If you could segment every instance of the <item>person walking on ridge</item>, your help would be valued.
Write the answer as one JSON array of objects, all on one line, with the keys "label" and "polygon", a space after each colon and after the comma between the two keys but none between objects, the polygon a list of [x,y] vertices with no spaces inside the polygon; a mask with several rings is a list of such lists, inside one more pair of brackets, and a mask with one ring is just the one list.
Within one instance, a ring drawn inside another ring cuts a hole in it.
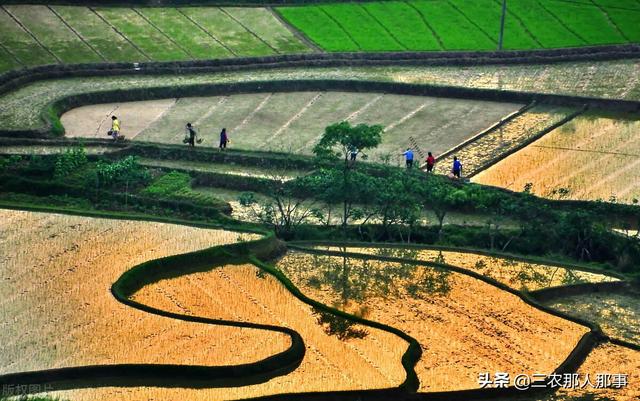
[{"label": "person walking on ridge", "polygon": [[428,155],[426,159],[426,168],[428,173],[434,172],[433,171],[433,170],[435,163],[435,159],[431,152],[428,152]]},{"label": "person walking on ridge", "polygon": [[222,128],[222,130],[220,133],[220,137],[219,148],[221,151],[225,149],[226,149],[227,145],[229,141],[228,136],[226,130],[226,128]]},{"label": "person walking on ridge", "polygon": [[190,147],[194,147],[195,145],[196,138],[197,134],[195,130],[192,126],[190,122],[186,124],[187,136],[186,141]]},{"label": "person walking on ridge", "polygon": [[407,170],[408,169],[412,168],[413,164],[414,155],[412,150],[410,149],[412,148],[407,148],[407,150],[401,154],[405,156],[406,166]]},{"label": "person walking on ridge", "polygon": [[111,117],[112,121],[112,123],[111,130],[107,133],[113,137],[114,142],[118,140],[119,138],[120,127],[120,123],[117,117],[115,115]]}]

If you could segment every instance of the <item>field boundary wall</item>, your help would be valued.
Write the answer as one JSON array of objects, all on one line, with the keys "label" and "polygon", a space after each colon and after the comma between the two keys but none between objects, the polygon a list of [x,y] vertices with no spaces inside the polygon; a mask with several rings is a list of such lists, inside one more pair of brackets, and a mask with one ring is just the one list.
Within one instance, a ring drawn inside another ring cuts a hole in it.
[{"label": "field boundary wall", "polygon": [[0,94],[38,80],[66,77],[110,76],[121,75],[150,75],[219,72],[303,67],[378,66],[468,66],[510,64],[543,64],[563,62],[613,60],[640,58],[640,44],[626,44],[622,45],[592,46],[575,48],[511,51],[480,51],[396,52],[347,53],[312,53],[255,57],[167,62],[62,64],[45,65],[8,71],[0,75]]}]

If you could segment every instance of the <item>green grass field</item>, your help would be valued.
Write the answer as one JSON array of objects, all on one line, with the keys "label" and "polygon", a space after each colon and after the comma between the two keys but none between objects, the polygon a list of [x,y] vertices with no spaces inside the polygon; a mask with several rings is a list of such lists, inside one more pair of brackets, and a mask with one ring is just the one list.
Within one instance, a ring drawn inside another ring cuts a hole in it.
[{"label": "green grass field", "polygon": [[[493,50],[497,48],[502,1],[498,0],[408,0],[366,3],[329,4],[300,7],[280,7],[276,10],[288,21],[319,46],[328,51],[475,50]],[[525,49],[566,47],[637,42],[640,37],[640,3],[630,0],[616,1],[612,0],[576,1],[550,0],[509,0],[505,26],[504,49]]]},{"label": "green grass field", "polygon": [[113,61],[124,62],[164,61],[220,58],[308,52],[309,48],[299,39],[266,8],[221,8],[217,7],[145,8],[98,7],[7,5],[0,7],[0,72],[15,68],[56,63],[79,63]]}]

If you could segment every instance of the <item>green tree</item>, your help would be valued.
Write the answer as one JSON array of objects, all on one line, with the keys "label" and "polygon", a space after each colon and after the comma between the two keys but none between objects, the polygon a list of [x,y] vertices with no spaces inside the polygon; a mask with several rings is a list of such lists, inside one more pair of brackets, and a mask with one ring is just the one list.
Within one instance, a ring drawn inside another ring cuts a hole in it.
[{"label": "green tree", "polygon": [[333,185],[327,189],[337,196],[334,200],[339,199],[343,205],[343,211],[342,222],[343,230],[346,236],[347,224],[353,212],[352,207],[357,197],[358,182],[353,179],[352,166],[349,161],[349,155],[353,149],[363,150],[377,147],[382,139],[383,126],[360,124],[353,127],[347,120],[326,127],[324,134],[313,150],[314,154],[321,160],[333,160],[343,157],[344,162],[343,167],[339,172],[340,185],[338,185],[335,169],[325,176]]}]

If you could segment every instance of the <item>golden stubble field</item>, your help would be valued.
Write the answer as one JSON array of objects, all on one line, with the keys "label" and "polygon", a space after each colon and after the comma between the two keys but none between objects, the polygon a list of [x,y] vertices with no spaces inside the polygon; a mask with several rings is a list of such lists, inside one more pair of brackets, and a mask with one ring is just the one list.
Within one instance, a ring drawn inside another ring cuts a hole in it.
[{"label": "golden stubble field", "polygon": [[[229,265],[215,268],[209,272],[197,273],[158,282],[143,288],[131,297],[136,301],[169,311],[230,320],[260,323],[289,327],[299,332],[305,341],[306,353],[302,363],[295,371],[262,384],[235,388],[215,389],[112,388],[58,392],[53,394],[77,400],[175,400],[179,399],[198,400],[232,400],[280,393],[316,391],[369,389],[399,386],[405,378],[405,372],[400,361],[409,344],[395,335],[379,330],[356,325],[352,329],[367,333],[363,338],[354,337],[342,338],[327,333],[327,324],[320,324],[313,309],[296,298],[277,280],[253,265]],[[218,352],[250,354],[261,349],[273,349],[272,338],[265,336],[248,345],[236,335],[217,340],[225,347]]]},{"label": "golden stubble field", "polygon": [[570,284],[618,281],[617,278],[601,274],[536,263],[524,262],[502,257],[490,256],[472,253],[412,248],[370,247],[345,247],[317,246],[314,248],[333,251],[346,252],[402,258],[423,261],[444,263],[476,272],[507,285],[517,290],[530,291],[551,287]]},{"label": "golden stubble field", "polygon": [[636,292],[622,293],[614,293],[600,292],[591,294],[574,295],[554,300],[547,305],[553,308],[592,321],[599,325],[608,336],[621,339],[640,345],[640,293]]},{"label": "golden stubble field", "polygon": [[[640,351],[635,351],[631,349],[608,343],[599,346],[591,352],[578,371],[579,383],[585,388],[567,389],[559,389],[555,399],[562,401],[571,401],[576,399],[572,397],[586,397],[583,399],[626,401],[636,401],[640,399]],[[627,385],[622,388],[596,388],[598,374],[620,374],[627,375]]]},{"label": "golden stubble field", "polygon": [[537,141],[476,175],[472,180],[478,183],[502,187],[521,192],[527,183],[532,183],[531,192],[537,195],[554,198],[593,200],[600,199],[633,204],[634,199],[640,199],[640,146],[640,121],[631,121],[589,116],[581,116],[546,135]]},{"label": "golden stubble field", "polygon": [[[0,374],[55,368],[97,364],[154,363],[213,365],[232,365],[257,361],[284,350],[291,344],[288,336],[265,331],[189,323],[145,313],[118,303],[110,292],[111,285],[126,271],[135,265],[152,259],[238,241],[240,234],[219,230],[208,230],[161,223],[101,219],[41,213],[2,210],[0,214],[0,338],[2,352],[0,356]],[[237,352],[228,353],[228,346],[221,339],[233,338]],[[238,345],[265,344],[248,352]],[[245,240],[253,235],[241,234]]]},{"label": "golden stubble field", "polygon": [[482,372],[538,373],[551,373],[568,355],[588,329],[545,313],[526,304],[516,296],[465,275],[404,264],[316,255],[292,252],[279,261],[277,266],[307,295],[322,302],[397,328],[416,338],[423,348],[423,355],[416,368],[421,383],[420,391],[459,390],[478,388],[478,374]]}]

